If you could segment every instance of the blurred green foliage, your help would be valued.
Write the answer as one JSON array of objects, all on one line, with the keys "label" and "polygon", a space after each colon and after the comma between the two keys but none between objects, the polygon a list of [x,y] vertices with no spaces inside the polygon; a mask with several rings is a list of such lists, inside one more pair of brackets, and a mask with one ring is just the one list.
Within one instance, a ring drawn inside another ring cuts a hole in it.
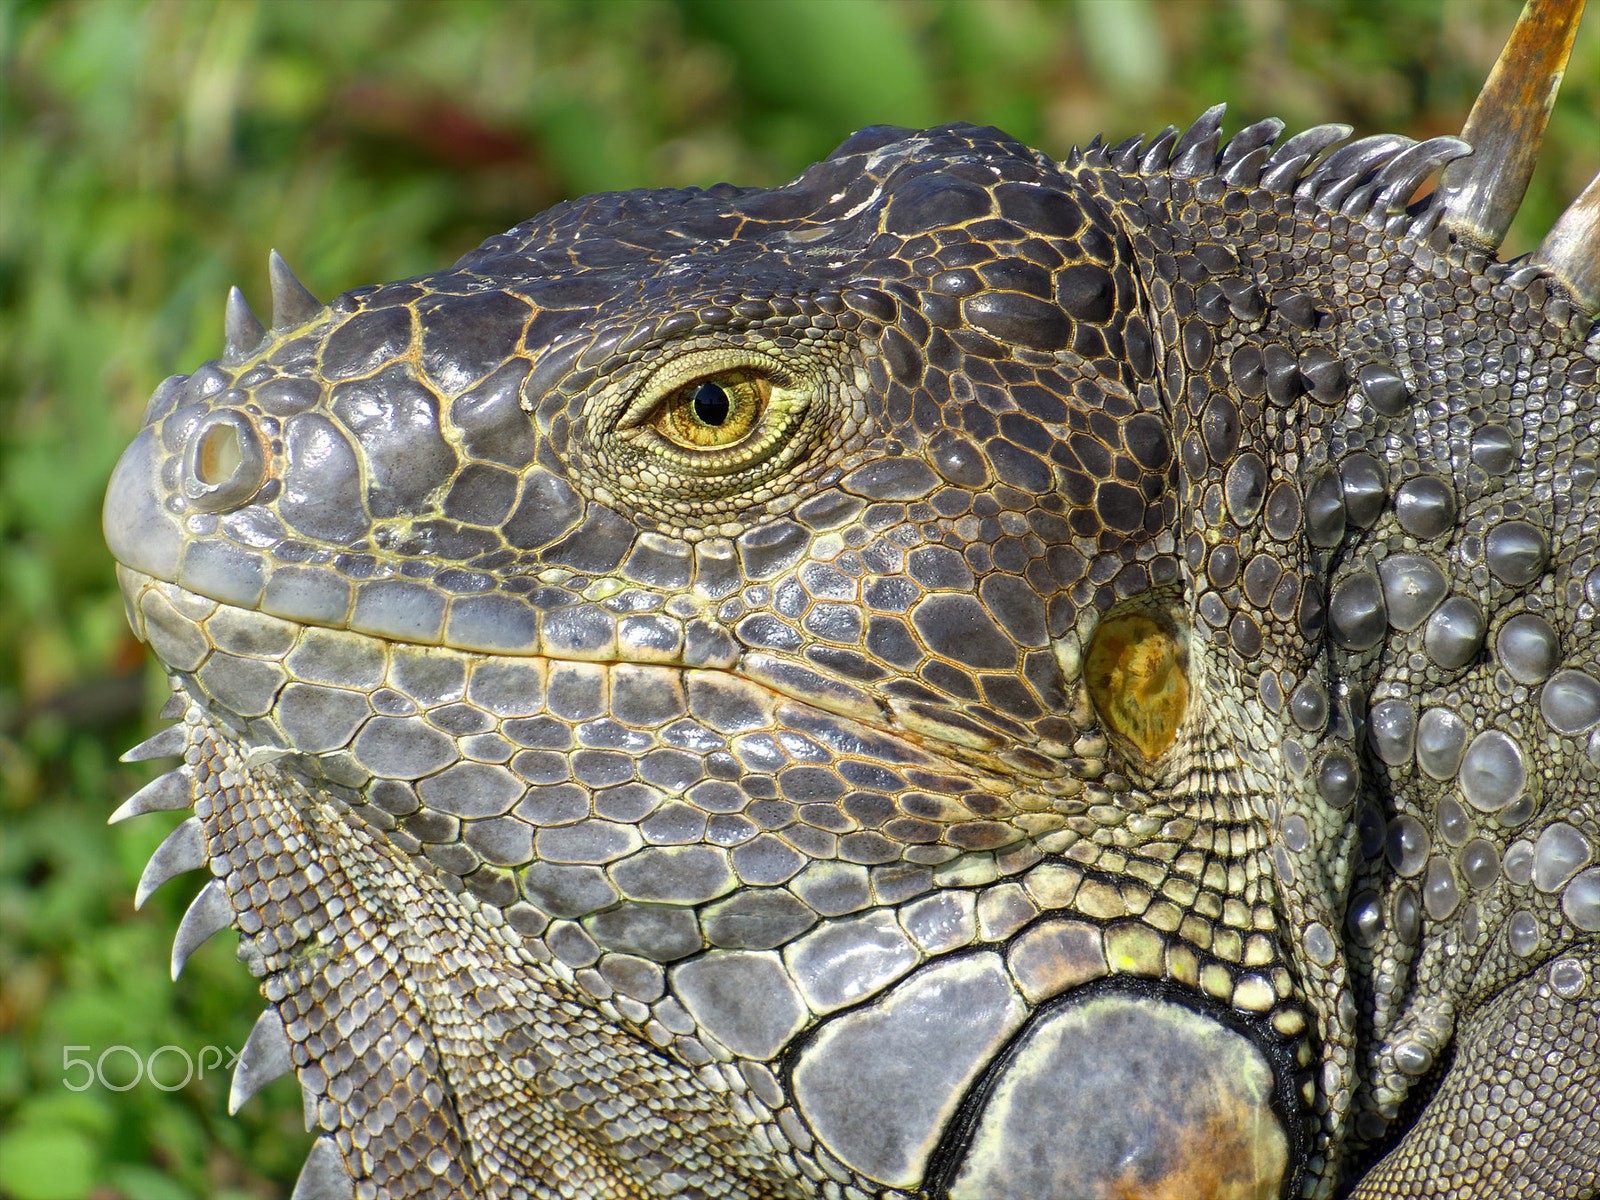
[{"label": "blurred green foliage", "polygon": [[[103,486],[148,394],[169,371],[190,369],[220,350],[221,307],[227,284],[262,299],[267,248],[279,248],[318,294],[444,266],[486,235],[582,191],[647,185],[776,184],[874,121],[918,125],[959,119],[993,123],[1057,155],[1102,130],[1115,138],[1191,119],[1219,97],[1232,105],[1230,128],[1275,113],[1294,128],[1327,120],[1422,137],[1456,131],[1518,7],[1508,0],[543,0],[538,3],[0,1],[0,1196],[17,1200],[182,1200],[287,1195],[308,1142],[293,1081],[278,1082],[235,1119],[226,1116],[227,1072],[214,1070],[185,1084],[178,1052],[160,1058],[156,1076],[126,1089],[66,1087],[65,1055],[99,1059],[110,1085],[164,1045],[197,1057],[205,1046],[241,1048],[260,1006],[253,982],[218,938],[175,986],[166,979],[169,939],[198,883],[170,885],[137,915],[130,904],[143,861],[176,821],[159,817],[106,828],[105,817],[154,771],[115,754],[153,729],[163,687],[128,633],[98,529]],[[1507,248],[1528,248],[1600,163],[1600,28],[1582,35],[1554,121],[1545,166]]]}]

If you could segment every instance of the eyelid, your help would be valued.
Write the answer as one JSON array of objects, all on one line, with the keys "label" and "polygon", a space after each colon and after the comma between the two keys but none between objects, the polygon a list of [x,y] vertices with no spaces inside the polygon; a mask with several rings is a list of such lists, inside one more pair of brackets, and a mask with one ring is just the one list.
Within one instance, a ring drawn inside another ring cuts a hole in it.
[{"label": "eyelid", "polygon": [[774,391],[792,389],[797,377],[770,354],[747,346],[686,354],[665,363],[645,377],[629,398],[618,418],[615,427],[618,432],[631,432],[648,425],[660,406],[691,382],[713,380],[717,375],[740,371],[762,374]]}]

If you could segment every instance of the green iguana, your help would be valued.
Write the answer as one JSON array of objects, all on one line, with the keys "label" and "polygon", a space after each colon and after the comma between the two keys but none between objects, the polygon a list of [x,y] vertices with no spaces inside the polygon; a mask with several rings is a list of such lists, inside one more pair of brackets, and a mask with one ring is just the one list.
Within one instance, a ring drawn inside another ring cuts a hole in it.
[{"label": "green iguana", "polygon": [[183,758],[115,814],[193,810],[152,857],[138,896],[195,867],[211,871],[177,933],[173,961],[231,927],[267,1001],[234,1076],[232,1107],[292,1069],[317,1136],[295,1197],[916,1197],[921,1198],[1596,1197],[1600,1181],[1600,180],[1525,260],[1494,257],[1527,179],[1582,4],[1532,0],[1461,136],[1423,141],[1261,121],[1222,141],[1220,105],[1187,129],[1050,158],[989,127],[865,128],[786,186],[589,195],[493,237],[446,271],[315,301],[274,253],[270,329],[232,292],[224,357],[159,387],[109,486],[105,523],[133,625],[171,673],[175,724],[127,756]]}]

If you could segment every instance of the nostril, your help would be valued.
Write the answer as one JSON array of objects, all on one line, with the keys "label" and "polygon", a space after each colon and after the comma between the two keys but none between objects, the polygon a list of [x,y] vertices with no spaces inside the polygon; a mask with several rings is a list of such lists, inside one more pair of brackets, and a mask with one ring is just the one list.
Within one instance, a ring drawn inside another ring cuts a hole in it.
[{"label": "nostril", "polygon": [[204,512],[217,512],[239,506],[252,497],[264,482],[266,462],[262,440],[253,423],[243,414],[225,409],[206,414],[191,431],[185,452],[183,490],[186,498],[195,509]]},{"label": "nostril", "polygon": [[198,440],[195,467],[196,478],[204,485],[214,487],[232,479],[242,465],[243,459],[238,430],[226,423],[216,423],[207,428]]}]

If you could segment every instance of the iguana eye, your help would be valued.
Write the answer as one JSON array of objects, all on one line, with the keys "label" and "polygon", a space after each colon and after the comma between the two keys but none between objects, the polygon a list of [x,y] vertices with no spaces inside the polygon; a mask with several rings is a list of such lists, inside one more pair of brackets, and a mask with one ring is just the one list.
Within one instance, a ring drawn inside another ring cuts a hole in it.
[{"label": "iguana eye", "polygon": [[769,380],[753,372],[733,371],[689,382],[671,394],[661,406],[653,422],[655,430],[673,444],[687,450],[708,450],[729,447],[746,437],[759,421],[771,397],[772,388]]},{"label": "iguana eye", "polygon": [[629,446],[630,474],[649,481],[660,496],[678,480],[687,481],[698,498],[708,495],[705,481],[716,479],[730,489],[744,488],[801,457],[809,442],[800,434],[822,391],[817,375],[761,348],[743,346],[692,351],[669,361],[639,383],[619,415],[615,428],[616,444]]}]

